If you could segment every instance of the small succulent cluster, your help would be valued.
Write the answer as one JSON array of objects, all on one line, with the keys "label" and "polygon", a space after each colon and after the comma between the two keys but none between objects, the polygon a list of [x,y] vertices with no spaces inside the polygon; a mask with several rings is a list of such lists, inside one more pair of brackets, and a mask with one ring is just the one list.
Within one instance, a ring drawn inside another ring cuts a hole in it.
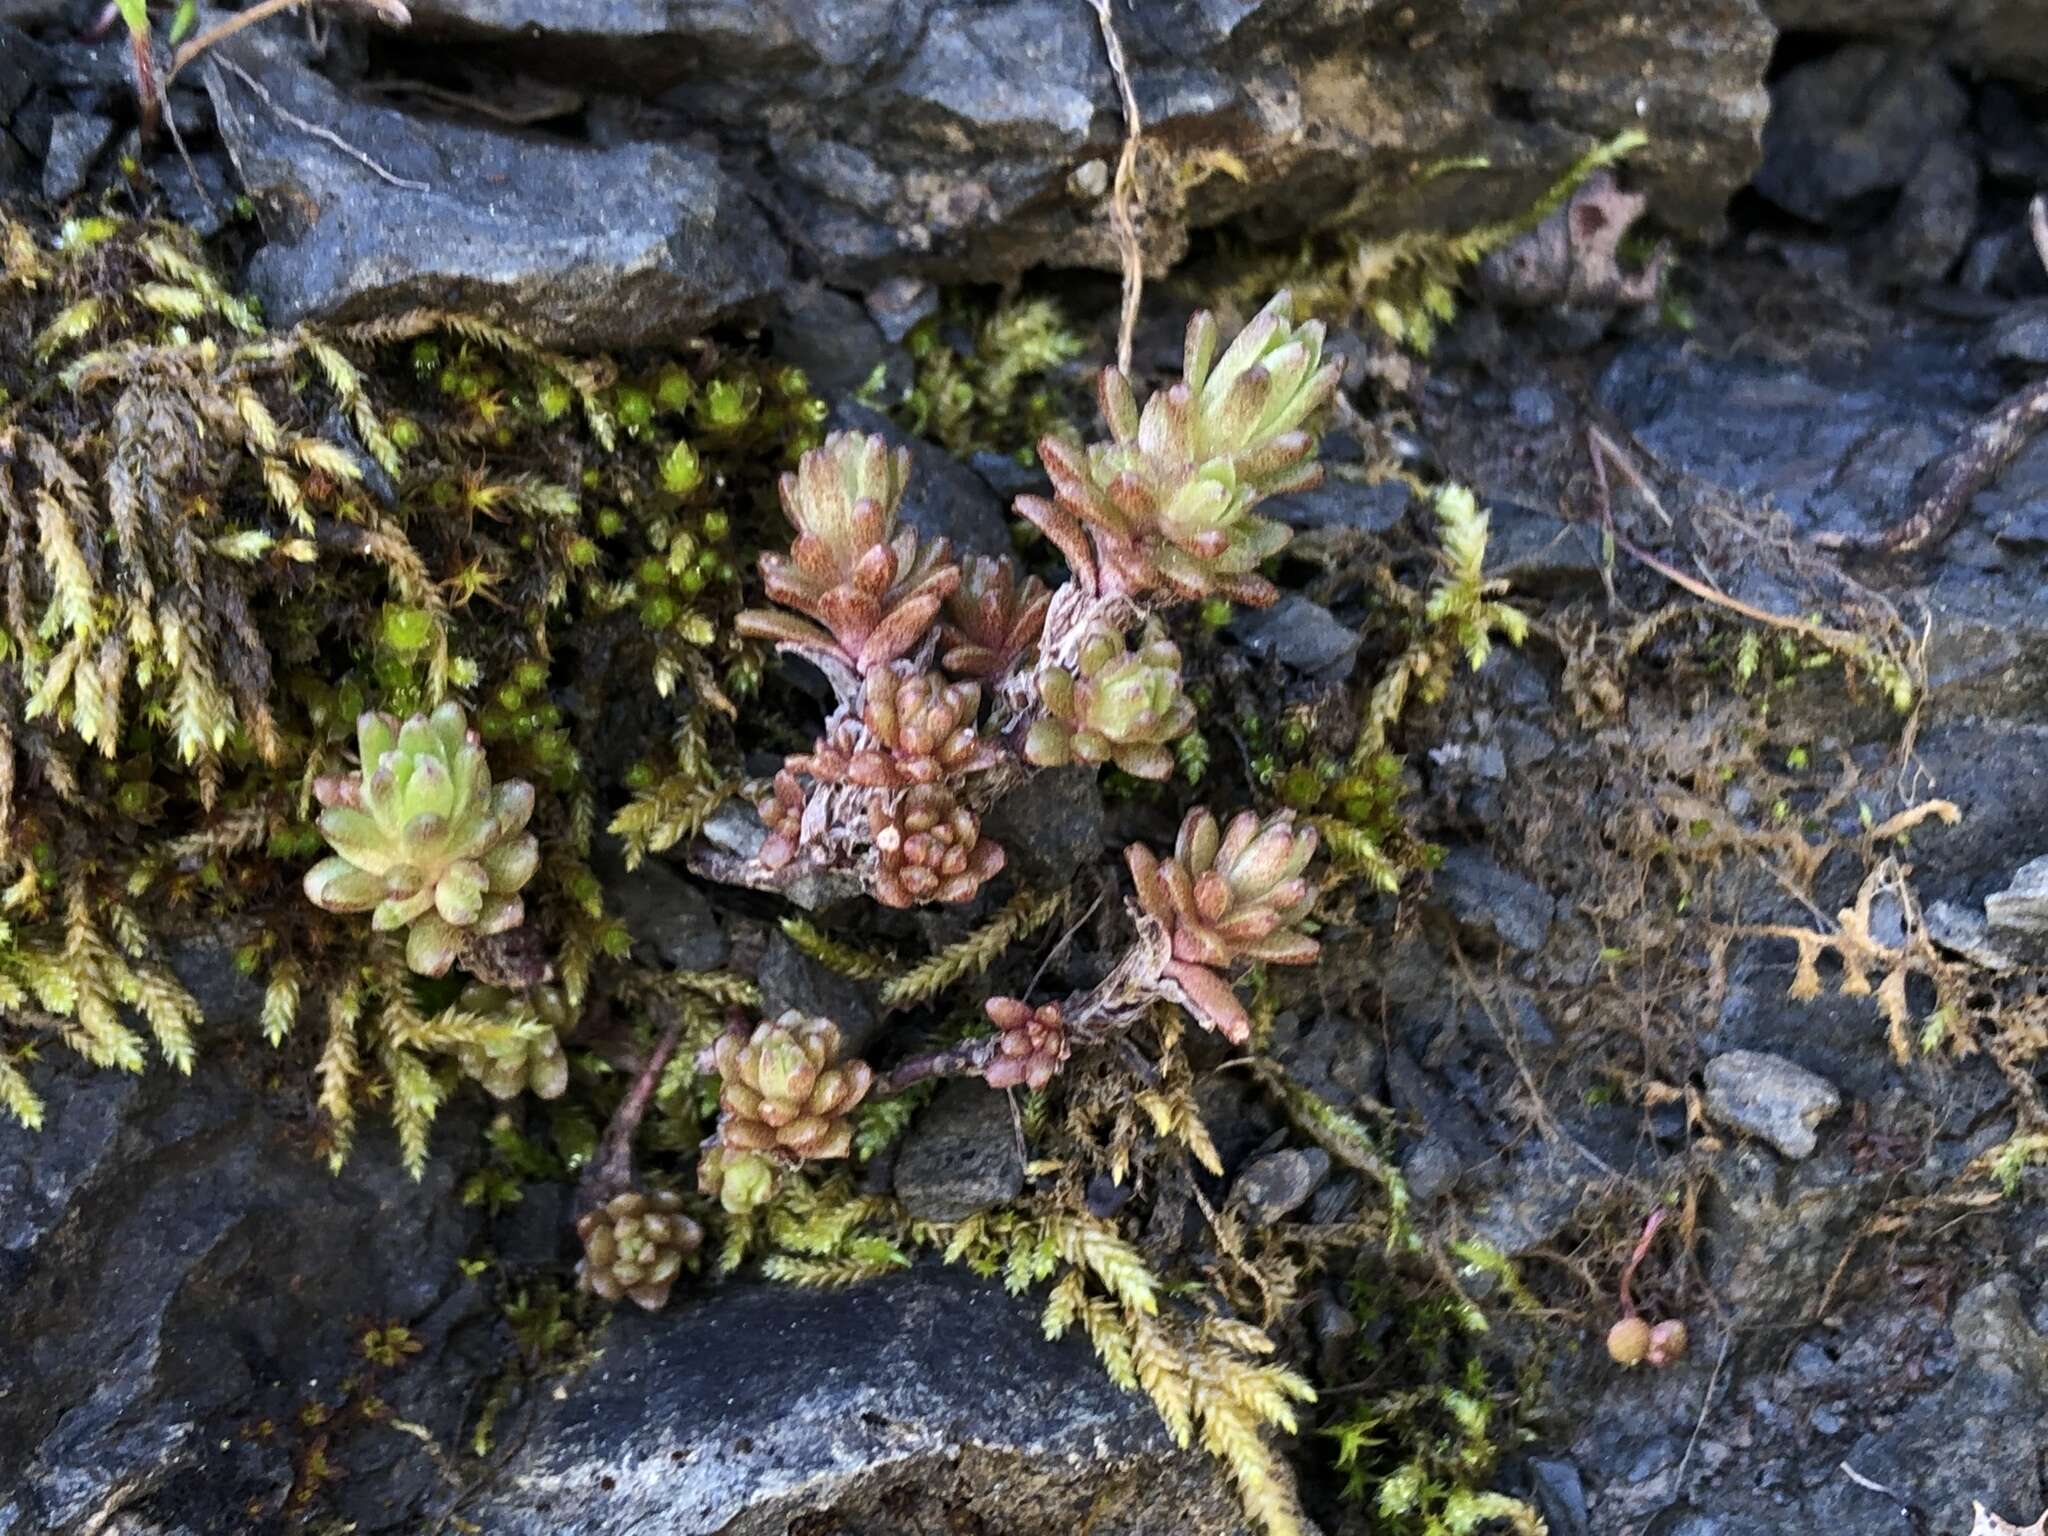
[{"label": "small succulent cluster", "polygon": [[575,1227],[585,1253],[578,1267],[578,1288],[610,1302],[628,1298],[649,1311],[661,1309],[681,1271],[703,1243],[702,1226],[682,1212],[682,1197],[672,1192],[645,1193],[628,1190],[578,1218]]},{"label": "small succulent cluster", "polygon": [[1319,945],[1299,928],[1313,906],[1314,892],[1304,874],[1318,847],[1314,828],[1297,826],[1291,810],[1263,818],[1251,811],[1239,812],[1225,830],[1205,807],[1191,811],[1179,830],[1172,856],[1162,860],[1142,844],[1131,844],[1126,855],[1141,912],[1165,930],[1170,954],[1163,971],[1164,982],[1203,1024],[1240,1043],[1249,1037],[1250,1021],[1227,981],[1229,970],[1243,963],[1306,964],[1316,960]]},{"label": "small succulent cluster", "polygon": [[1314,484],[1320,474],[1312,421],[1333,395],[1339,368],[1324,357],[1321,324],[1292,322],[1290,297],[1282,292],[1222,352],[1215,318],[1198,314],[1188,327],[1183,378],[1139,406],[1129,380],[1114,367],[1103,372],[1100,397],[1112,438],[1084,449],[1052,436],[1039,443],[1056,498],[1019,497],[1018,512],[1045,532],[1067,560],[1073,581],[1055,592],[996,558],[956,563],[946,540],[925,541],[899,519],[910,459],[880,438],[835,433],[781,481],[781,499],[796,536],[788,552],[762,556],[764,587],[780,608],[741,614],[741,630],[818,662],[839,692],[839,707],[813,751],[792,756],[755,802],[768,835],[754,862],[768,885],[834,862],[857,869],[871,892],[890,906],[967,901],[1005,866],[1004,850],[981,834],[981,815],[1017,759],[1036,767],[1111,764],[1141,779],[1167,779],[1197,712],[1183,690],[1182,656],[1154,615],[1162,604],[1220,597],[1264,605],[1276,594],[1257,569],[1287,542],[1287,528],[1254,512],[1264,497]]},{"label": "small succulent cluster", "polygon": [[1054,499],[1020,498],[1017,509],[1054,540],[1083,586],[1102,593],[1199,599],[1218,594],[1254,606],[1268,606],[1277,594],[1257,568],[1288,543],[1288,529],[1252,510],[1267,496],[1310,487],[1321,478],[1311,421],[1334,394],[1340,369],[1323,357],[1321,322],[1293,323],[1291,296],[1282,291],[1218,357],[1219,331],[1213,316],[1205,312],[1191,319],[1185,342],[1182,380],[1138,405],[1129,379],[1115,368],[1103,371],[1099,400],[1113,440],[1082,449],[1048,436],[1039,449],[1053,483]]},{"label": "small succulent cluster", "polygon": [[569,1065],[562,1041],[576,1023],[576,1012],[562,986],[544,983],[518,995],[507,989],[473,982],[463,990],[458,1006],[465,1012],[495,1020],[514,1013],[527,1014],[522,1027],[505,1028],[499,1033],[463,1043],[456,1052],[463,1073],[480,1083],[493,1098],[507,1102],[529,1091],[540,1099],[558,1099],[568,1087]]},{"label": "small succulent cluster", "polygon": [[840,1032],[832,1021],[791,1010],[750,1030],[738,1025],[717,1038],[702,1064],[721,1080],[719,1128],[700,1161],[700,1186],[735,1214],[753,1209],[772,1197],[780,1172],[801,1162],[846,1157],[852,1148],[851,1114],[872,1087],[874,1073],[861,1060],[840,1060]]},{"label": "small succulent cluster", "polygon": [[1063,1008],[1057,1002],[1034,1006],[1013,997],[994,997],[985,1004],[987,1014],[998,1030],[995,1051],[982,1075],[989,1086],[1001,1089],[1021,1087],[1034,1091],[1044,1088],[1058,1073],[1071,1052]]},{"label": "small succulent cluster", "polygon": [[1148,626],[1139,649],[1131,651],[1120,631],[1100,624],[1083,636],[1073,669],[1049,664],[1038,675],[1039,697],[1046,713],[1029,728],[1024,755],[1036,766],[1052,767],[1077,762],[1093,765],[1109,763],[1141,779],[1165,780],[1176,765],[1171,744],[1194,726],[1197,711],[1181,690],[1181,653],[1155,625]]},{"label": "small succulent cluster", "polygon": [[304,892],[317,907],[336,913],[372,912],[377,932],[407,931],[406,962],[419,975],[444,976],[470,939],[505,933],[524,921],[520,891],[539,865],[537,841],[525,828],[534,808],[534,788],[521,780],[492,784],[481,740],[469,727],[460,705],[450,702],[402,723],[388,713],[368,712],[358,720],[359,771],[320,777],[313,787],[323,809],[319,829],[335,851],[305,875]]}]

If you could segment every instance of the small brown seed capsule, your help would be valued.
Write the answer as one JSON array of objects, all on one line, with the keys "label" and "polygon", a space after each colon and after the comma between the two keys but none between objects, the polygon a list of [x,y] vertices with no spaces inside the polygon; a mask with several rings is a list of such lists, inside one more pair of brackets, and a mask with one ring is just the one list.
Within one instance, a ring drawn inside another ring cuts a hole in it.
[{"label": "small brown seed capsule", "polygon": [[1628,1317],[1615,1322],[1607,1336],[1607,1347],[1610,1357],[1617,1363],[1625,1367],[1632,1367],[1642,1362],[1649,1354],[1652,1337],[1652,1327],[1640,1317]]},{"label": "small brown seed capsule", "polygon": [[1658,1323],[1650,1331],[1647,1346],[1647,1361],[1654,1367],[1663,1367],[1674,1363],[1685,1356],[1688,1345],[1688,1331],[1684,1322],[1675,1319]]}]

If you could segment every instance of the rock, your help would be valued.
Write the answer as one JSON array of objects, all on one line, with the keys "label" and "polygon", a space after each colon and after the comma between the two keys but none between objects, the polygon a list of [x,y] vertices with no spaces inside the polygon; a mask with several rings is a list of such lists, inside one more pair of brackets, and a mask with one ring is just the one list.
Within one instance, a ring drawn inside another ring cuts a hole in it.
[{"label": "rock", "polygon": [[1232,1197],[1243,1202],[1249,1214],[1261,1224],[1283,1219],[1309,1201],[1329,1173],[1332,1160],[1323,1149],[1287,1147],[1255,1159],[1239,1173],[1232,1190]]},{"label": "rock", "polygon": [[[1366,26],[1349,0],[1207,0],[1139,8],[1119,26],[1133,86],[1151,137],[1189,166],[1225,151],[1233,174],[1160,178],[1148,191],[1144,234],[1155,271],[1182,256],[1191,230],[1237,220],[1265,239],[1341,224],[1368,235],[1477,225],[1523,212],[1575,157],[1633,127],[1650,131],[1629,167],[1664,222],[1692,232],[1714,227],[1753,163],[1767,99],[1762,83],[1775,35],[1756,0],[1530,0],[1509,10],[1491,0],[1457,0],[1378,15]],[[1119,267],[1107,185],[1124,130],[1095,15],[1061,0],[767,0],[757,6],[620,4],[613,0],[417,0],[411,35],[429,47],[438,35],[513,67],[654,91],[675,132],[716,135],[759,182],[783,227],[830,284],[852,290],[925,279],[1000,284],[1037,265]]]},{"label": "rock", "polygon": [[2042,856],[2021,867],[2006,888],[1986,898],[1984,906],[1988,939],[1993,948],[2026,964],[2048,963],[2048,856]]},{"label": "rock", "polygon": [[1729,1051],[1713,1058],[1705,1067],[1706,1109],[1712,1118],[1768,1142],[1784,1156],[1796,1160],[1810,1156],[1816,1148],[1816,1127],[1841,1107],[1840,1093],[1825,1079],[1779,1056],[1755,1051]]},{"label": "rock", "polygon": [[984,833],[1002,843],[1009,861],[1007,866],[1020,878],[1037,885],[1058,886],[1071,881],[1079,869],[1100,857],[1106,837],[1105,814],[1097,770],[1078,765],[1037,772],[998,801],[984,820]]},{"label": "rock", "polygon": [[2048,45],[2034,0],[1980,0],[1959,6],[1954,0],[1888,0],[1874,5],[1868,0],[1764,0],[1770,18],[1786,31],[1893,40],[1997,77],[2048,86]]},{"label": "rock", "polygon": [[1298,530],[1343,529],[1382,535],[1398,526],[1413,501],[1413,493],[1406,481],[1390,479],[1371,484],[1361,484],[1332,477],[1310,490],[1275,497],[1260,508],[1260,513]]},{"label": "rock", "polygon": [[963,1271],[924,1269],[834,1292],[767,1286],[740,1288],[656,1316],[623,1311],[614,1318],[597,1365],[551,1392],[500,1470],[461,1513],[495,1536],[611,1536],[630,1530],[689,1536],[783,1536],[787,1531],[869,1536],[958,1529],[1008,1536],[1086,1529],[1094,1536],[1153,1536],[1169,1508],[1174,1536],[1249,1536],[1218,1464],[1173,1447],[1144,1397],[1114,1388],[1077,1334],[1052,1344],[1041,1335],[1038,1297],[1015,1298]]},{"label": "rock", "polygon": [[1490,498],[1485,504],[1490,526],[1486,558],[1487,575],[1507,580],[1513,591],[1539,597],[1554,597],[1599,591],[1604,573],[1600,536],[1595,529],[1519,503]]},{"label": "rock", "polygon": [[1884,232],[1886,263],[1899,280],[1911,283],[1940,283],[1963,255],[1977,222],[1979,171],[1976,153],[1961,139],[1945,139],[1930,145],[1901,192]]},{"label": "rock", "polygon": [[1957,134],[1970,111],[1967,95],[1938,59],[1923,51],[1852,45],[1790,70],[1772,88],[1773,107],[1763,131],[1764,158],[1753,183],[1759,192],[1783,209],[1816,224],[1833,225],[1867,219],[1872,197],[1902,189],[1919,167],[1930,142]]},{"label": "rock", "polygon": [[603,887],[606,903],[631,933],[639,960],[668,970],[714,970],[724,963],[729,946],[704,894],[659,857],[644,858],[635,868],[627,869],[621,849],[607,839],[598,843],[593,862]]},{"label": "rock", "polygon": [[1445,1137],[1430,1134],[1409,1147],[1400,1158],[1400,1171],[1412,1197],[1426,1203],[1451,1192],[1464,1175],[1464,1163],[1455,1146]]},{"label": "rock", "polygon": [[1009,1094],[975,1080],[965,1079],[948,1082],[916,1117],[894,1164],[894,1187],[898,1198],[913,1218],[942,1224],[960,1221],[1017,1197],[1023,1186],[1022,1150]]},{"label": "rock", "polygon": [[740,798],[728,799],[706,819],[699,842],[691,847],[687,864],[693,873],[717,883],[768,889],[804,911],[816,911],[865,895],[856,873],[840,869],[820,869],[806,863],[768,877],[752,863],[767,838],[754,806]]},{"label": "rock", "polygon": [[[1471,1237],[1512,1259],[1546,1244],[1570,1222],[1582,1196],[1590,1167],[1573,1153],[1543,1140],[1503,1159],[1503,1177],[1493,1193],[1475,1205],[1467,1217]],[[1472,1276],[1467,1283],[1490,1293],[1498,1281],[1491,1275]]]},{"label": "rock", "polygon": [[1991,325],[1985,341],[1985,351],[1993,360],[2035,366],[2048,364],[2048,300],[2036,300],[2012,305]]},{"label": "rock", "polygon": [[1289,592],[1269,609],[1241,609],[1230,619],[1230,630],[1253,656],[1278,663],[1319,681],[1337,682],[1349,675],[1361,643],[1357,632],[1338,621],[1326,608],[1297,593]]},{"label": "rock", "polygon": [[94,162],[113,136],[115,124],[106,118],[82,112],[63,112],[56,116],[51,127],[49,146],[44,161],[42,184],[43,197],[52,202],[61,202],[83,190]]},{"label": "rock", "polygon": [[1928,937],[1937,945],[1991,971],[2003,973],[2018,969],[2021,963],[1998,947],[1990,937],[1988,922],[1984,914],[1946,901],[1935,901],[1924,910],[1923,918]]},{"label": "rock", "polygon": [[1536,1502],[1547,1523],[1550,1536],[1585,1536],[1589,1529],[1589,1513],[1586,1496],[1579,1470],[1569,1459],[1532,1457],[1528,1464],[1529,1479]]},{"label": "rock", "polygon": [[958,554],[998,556],[1013,552],[1009,523],[1000,500],[981,478],[942,449],[907,432],[876,410],[844,401],[832,412],[831,427],[881,435],[893,445],[910,449],[912,469],[901,510],[902,518],[925,538],[947,537]]},{"label": "rock", "polygon": [[881,1025],[870,987],[829,969],[803,953],[780,931],[771,935],[758,967],[757,979],[762,992],[762,1015],[771,1019],[790,1009],[814,1016],[825,1016],[840,1026],[845,1054],[860,1056]]},{"label": "rock", "polygon": [[[453,1445],[479,1377],[495,1365],[466,1363],[491,1318],[458,1267],[482,1220],[454,1197],[477,1126],[461,1104],[444,1107],[422,1182],[401,1169],[388,1125],[368,1124],[342,1174],[331,1175],[308,1142],[301,1110],[280,1115],[225,1053],[203,1051],[191,1077],[155,1068],[140,1076],[88,1069],[60,1055],[33,1073],[49,1114],[40,1134],[0,1121],[0,1531],[16,1536],[68,1536],[105,1529],[116,1508],[148,1530],[152,1511],[166,1512],[172,1530],[256,1530],[281,1522],[302,1440],[301,1409],[345,1402],[344,1378],[365,1370],[358,1339],[366,1326],[404,1325],[423,1348],[401,1369],[371,1373],[391,1412]],[[369,1530],[373,1505],[418,1502],[438,1481],[406,1438],[344,1420],[333,1425],[332,1453],[358,1476],[335,1484],[327,1512]],[[281,1428],[273,1437],[242,1433],[267,1418]]]},{"label": "rock", "polygon": [[804,369],[814,389],[828,401],[851,397],[861,391],[881,370],[884,398],[895,398],[911,385],[911,361],[901,349],[888,343],[863,307],[848,296],[814,283],[792,288],[782,295],[774,335],[774,355]]},{"label": "rock", "polygon": [[1500,866],[1488,853],[1478,847],[1467,845],[1448,849],[1430,884],[1435,897],[1462,927],[1515,949],[1532,952],[1543,948],[1555,916],[1555,901],[1535,883]]},{"label": "rock", "polygon": [[252,258],[247,274],[272,323],[360,320],[423,304],[480,314],[551,347],[602,349],[672,346],[775,292],[787,277],[786,255],[761,212],[707,153],[679,143],[630,142],[601,150],[475,128],[356,100],[297,62],[271,33],[251,29],[222,47],[257,82],[277,106],[344,139],[389,175],[285,122],[218,60],[202,64],[223,138],[263,216],[270,242]]}]

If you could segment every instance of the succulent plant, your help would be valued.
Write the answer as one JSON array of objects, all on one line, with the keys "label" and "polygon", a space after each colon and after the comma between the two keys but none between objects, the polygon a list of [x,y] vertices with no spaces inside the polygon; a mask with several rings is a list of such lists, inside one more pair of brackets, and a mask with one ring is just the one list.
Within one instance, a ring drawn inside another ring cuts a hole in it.
[{"label": "succulent plant", "polygon": [[1013,561],[977,556],[965,564],[961,586],[946,600],[941,628],[941,662],[945,669],[956,676],[980,679],[1000,678],[1012,670],[1038,643],[1051,602],[1051,593],[1037,577],[1025,577],[1020,586]]},{"label": "succulent plant", "polygon": [[844,720],[807,755],[789,759],[789,767],[826,783],[850,783],[883,790],[954,779],[993,766],[1002,756],[999,746],[976,729],[981,692],[975,683],[950,683],[942,676],[900,664],[871,673],[864,682],[860,720]]},{"label": "succulent plant", "polygon": [[1218,327],[1206,311],[1189,322],[1182,381],[1153,394],[1140,412],[1129,380],[1113,367],[1102,374],[1098,393],[1113,440],[1083,449],[1053,436],[1040,442],[1040,455],[1054,486],[1054,500],[1020,497],[1016,507],[1060,547],[1077,579],[1092,590],[1139,595],[1163,591],[1193,600],[1218,594],[1255,606],[1269,605],[1278,594],[1256,569],[1288,542],[1286,527],[1252,512],[1265,496],[1312,486],[1320,477],[1315,434],[1305,425],[1334,393],[1340,369],[1322,358],[1323,329],[1320,322],[1292,323],[1290,295],[1282,291],[1217,358]]},{"label": "succulent plant", "polygon": [[781,477],[781,501],[797,535],[788,555],[763,553],[760,566],[769,599],[805,616],[753,609],[739,615],[739,632],[838,660],[863,675],[904,656],[921,641],[961,576],[946,539],[921,544],[915,529],[898,524],[898,509],[909,471],[908,450],[891,451],[882,437],[837,432],[802,458],[797,472]]},{"label": "succulent plant", "polygon": [[575,1226],[585,1254],[578,1267],[578,1288],[612,1302],[627,1297],[650,1312],[663,1306],[682,1268],[701,1246],[704,1232],[697,1222],[681,1212],[681,1197],[671,1192],[645,1193],[630,1190],[578,1218]]},{"label": "succulent plant", "polygon": [[358,721],[359,772],[319,778],[313,789],[323,808],[318,827],[335,852],[308,871],[303,884],[308,900],[333,913],[372,912],[377,931],[407,929],[407,963],[420,975],[443,976],[454,962],[466,936],[499,935],[521,924],[525,912],[518,893],[539,865],[536,839],[524,830],[535,806],[532,785],[516,780],[493,786],[479,736],[468,728],[461,707],[452,702],[403,723],[384,713],[365,713]]},{"label": "succulent plant", "polygon": [[560,985],[539,985],[519,994],[505,988],[473,983],[465,988],[460,999],[461,1010],[496,1020],[523,1003],[531,1011],[539,1029],[529,1033],[511,1033],[487,1043],[469,1043],[458,1048],[457,1059],[464,1073],[481,1084],[495,1099],[510,1100],[529,1090],[542,1100],[561,1097],[568,1084],[569,1066],[560,1038],[577,1023],[576,1012]]},{"label": "succulent plant", "polygon": [[981,885],[1001,871],[1007,856],[999,843],[981,837],[979,818],[943,784],[916,785],[896,796],[878,793],[869,802],[869,819],[876,860],[871,886],[877,900],[897,909],[930,902],[962,902],[972,899]]},{"label": "succulent plant", "polygon": [[1138,651],[1129,651],[1121,632],[1099,625],[1081,639],[1074,670],[1054,666],[1042,667],[1038,677],[1040,698],[1046,712],[1029,730],[1023,752],[1037,766],[1060,766],[1076,761],[1093,765],[1110,762],[1139,778],[1164,779],[1171,776],[1175,760],[1169,744],[1194,726],[1197,711],[1181,690],[1181,658],[1178,649],[1154,626],[1148,626]]},{"label": "succulent plant", "polygon": [[1061,1006],[1053,1002],[1036,1008],[1016,998],[994,997],[986,1000],[986,1011],[999,1030],[996,1053],[983,1074],[990,1087],[1007,1089],[1021,1086],[1035,1091],[1044,1087],[1057,1075],[1071,1050]]},{"label": "succulent plant", "polygon": [[1164,974],[1200,1022],[1240,1044],[1249,1036],[1250,1021],[1223,973],[1248,959],[1278,964],[1307,964],[1315,960],[1320,947],[1297,927],[1312,909],[1314,895],[1304,873],[1318,846],[1314,828],[1297,828],[1292,811],[1283,811],[1263,819],[1251,811],[1240,812],[1224,830],[1206,808],[1196,808],[1183,820],[1172,856],[1162,861],[1140,843],[1125,851],[1141,911],[1164,926],[1171,946]]},{"label": "succulent plant", "polygon": [[779,1185],[781,1169],[775,1160],[760,1152],[728,1152],[715,1134],[701,1149],[699,1163],[699,1188],[702,1193],[719,1199],[728,1214],[743,1215],[764,1205],[773,1199]]},{"label": "succulent plant", "polygon": [[756,803],[757,813],[769,835],[755,856],[756,863],[771,871],[785,867],[794,859],[802,840],[802,821],[809,800],[795,773],[786,768],[777,773],[767,791]]},{"label": "succulent plant", "polygon": [[840,1033],[830,1020],[790,1010],[774,1021],[762,1021],[751,1031],[732,1029],[715,1041],[711,1057],[722,1083],[718,1141],[726,1161],[754,1152],[793,1161],[845,1157],[851,1149],[851,1114],[873,1082],[870,1067],[858,1060],[839,1062]]}]

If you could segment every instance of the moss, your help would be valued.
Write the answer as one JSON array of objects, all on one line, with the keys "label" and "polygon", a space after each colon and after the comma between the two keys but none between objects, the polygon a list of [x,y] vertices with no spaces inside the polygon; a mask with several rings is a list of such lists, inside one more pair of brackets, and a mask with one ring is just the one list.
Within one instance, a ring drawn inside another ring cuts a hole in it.
[{"label": "moss", "polygon": [[1066,367],[1086,354],[1090,345],[1071,325],[1057,302],[1047,297],[1009,298],[989,305],[959,291],[949,296],[939,314],[920,323],[905,341],[914,366],[914,381],[899,401],[881,400],[879,376],[867,389],[868,404],[886,405],[903,427],[934,440],[962,458],[983,450],[1029,460],[1040,436],[1067,429],[1076,412],[1079,379]]}]

